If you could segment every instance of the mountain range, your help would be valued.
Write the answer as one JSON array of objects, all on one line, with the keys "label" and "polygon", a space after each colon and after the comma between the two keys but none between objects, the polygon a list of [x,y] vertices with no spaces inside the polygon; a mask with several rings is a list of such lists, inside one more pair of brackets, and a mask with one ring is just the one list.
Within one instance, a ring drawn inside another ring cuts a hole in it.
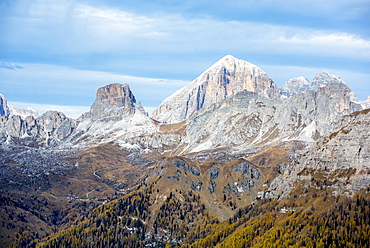
[{"label": "mountain range", "polygon": [[[121,230],[115,229],[114,244],[153,247],[168,245],[206,247],[198,244],[227,226],[232,229],[217,241],[232,239],[245,244],[245,238],[235,238],[239,219],[258,209],[252,218],[265,218],[273,210],[280,216],[284,211],[293,212],[298,209],[294,202],[301,202],[299,209],[305,213],[327,202],[342,204],[337,197],[358,197],[367,201],[370,188],[370,99],[360,103],[347,84],[339,77],[325,71],[317,74],[311,82],[302,77],[291,79],[280,89],[267,74],[255,65],[227,54],[188,85],[174,93],[160,104],[150,117],[135,97],[128,84],[114,83],[97,89],[95,101],[89,111],[77,119],[72,119],[57,111],[48,111],[40,116],[32,110],[20,110],[8,105],[4,96],[0,94],[0,181],[2,202],[1,217],[1,245],[55,247],[77,240],[76,247],[89,247],[88,243],[106,245],[107,234],[101,226],[119,225]],[[121,220],[120,224],[113,220],[109,210]],[[73,228],[80,228],[85,235],[77,235]],[[369,214],[369,209],[364,209],[359,215]],[[196,236],[196,230],[204,230]],[[168,217],[174,223],[168,224]]]}]

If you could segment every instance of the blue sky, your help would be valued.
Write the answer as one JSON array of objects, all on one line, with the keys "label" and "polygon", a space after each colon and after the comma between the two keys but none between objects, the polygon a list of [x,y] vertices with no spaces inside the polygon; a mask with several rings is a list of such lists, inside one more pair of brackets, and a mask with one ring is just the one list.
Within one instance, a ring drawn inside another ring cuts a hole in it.
[{"label": "blue sky", "polygon": [[60,110],[73,118],[88,110],[94,100],[97,88],[113,82],[129,83],[136,98],[150,111],[168,96],[194,79],[220,58],[228,54],[255,64],[268,73],[280,88],[290,78],[303,76],[311,80],[316,73],[326,70],[343,78],[361,101],[370,93],[370,0],[275,0],[241,1],[195,0],[171,1],[81,0],[1,0],[0,8],[0,91],[12,105],[22,108],[30,106],[41,112],[50,108]]}]

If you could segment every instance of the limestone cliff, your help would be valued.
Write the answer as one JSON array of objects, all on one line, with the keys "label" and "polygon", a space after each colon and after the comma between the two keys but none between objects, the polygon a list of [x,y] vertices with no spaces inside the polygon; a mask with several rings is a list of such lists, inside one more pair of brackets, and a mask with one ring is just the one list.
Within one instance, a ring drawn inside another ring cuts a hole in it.
[{"label": "limestone cliff", "polygon": [[[101,119],[115,119],[117,120],[122,119],[123,116],[129,116],[134,114],[135,112],[141,105],[136,103],[136,100],[128,84],[113,83],[98,89],[96,95],[96,99],[90,109],[90,112],[85,115],[85,116],[96,120]],[[140,110],[143,110],[141,106]]]},{"label": "limestone cliff", "polygon": [[332,189],[334,194],[342,193],[346,192],[350,194],[367,187],[370,183],[370,110],[368,109],[352,113],[345,117],[335,124],[334,130],[321,138],[309,148],[307,152],[301,155],[300,158],[290,164],[286,169],[284,174],[276,178],[271,185],[270,190],[267,194],[272,197],[285,197],[294,189],[301,185],[306,188],[310,187],[315,188],[325,188]]},{"label": "limestone cliff", "polygon": [[270,98],[279,98],[279,92],[278,88],[269,76],[258,67],[245,61],[237,59],[228,54],[213,65],[192,82],[163,101],[157,109],[153,113],[153,118],[161,122],[170,123],[176,123],[187,119],[192,116],[200,109],[209,107],[211,104],[222,101],[227,97],[235,94],[244,90],[257,93],[258,95]]},{"label": "limestone cliff", "polygon": [[198,152],[202,150],[213,149],[223,147],[242,147],[247,148],[284,140],[301,140],[307,142],[313,142],[315,136],[322,135],[332,131],[332,125],[345,115],[361,109],[361,105],[351,102],[350,90],[347,85],[340,83],[332,83],[315,91],[309,91],[305,93],[300,93],[290,98],[271,99],[260,96],[252,92],[244,91],[200,111],[187,121],[186,137],[182,138],[182,152]]}]

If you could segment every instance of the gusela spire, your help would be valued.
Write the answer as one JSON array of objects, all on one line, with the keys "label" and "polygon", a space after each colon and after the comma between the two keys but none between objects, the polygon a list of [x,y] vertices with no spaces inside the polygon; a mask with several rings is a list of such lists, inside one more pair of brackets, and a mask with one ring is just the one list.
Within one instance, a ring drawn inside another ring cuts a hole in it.
[{"label": "gusela spire", "polygon": [[9,114],[9,108],[7,104],[7,100],[5,98],[1,93],[0,95],[0,116],[6,116],[6,118]]},{"label": "gusela spire", "polygon": [[236,58],[231,55],[226,55],[210,67],[190,84],[179,90],[163,101],[161,105],[153,112],[153,118],[162,122],[170,123],[174,123],[182,121],[190,117],[201,108],[208,107],[212,104],[223,100],[228,96],[233,95],[244,90],[250,91],[269,98],[275,98],[279,97],[279,92],[278,88],[269,76],[258,67],[248,62]]}]

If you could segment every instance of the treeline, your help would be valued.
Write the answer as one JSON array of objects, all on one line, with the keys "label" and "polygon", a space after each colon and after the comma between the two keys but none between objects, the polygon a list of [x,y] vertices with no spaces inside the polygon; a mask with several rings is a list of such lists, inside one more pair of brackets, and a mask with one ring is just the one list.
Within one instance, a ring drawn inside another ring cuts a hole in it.
[{"label": "treeline", "polygon": [[[316,211],[313,206],[306,209],[299,209],[286,214],[282,214],[275,210],[269,211],[250,219],[244,223],[241,222],[246,218],[243,216],[233,224],[238,227],[233,233],[226,237],[211,235],[197,241],[188,247],[233,247],[237,248],[252,247],[353,247],[370,247],[370,200],[361,195],[358,195],[354,198],[343,197],[335,202],[330,208],[323,211]],[[220,229],[226,230],[227,225]],[[229,221],[235,221],[235,219]]]},{"label": "treeline", "polygon": [[183,247],[187,248],[194,247],[370,247],[370,197],[359,194],[352,198],[342,196],[337,198],[331,197],[329,207],[314,209],[319,206],[324,202],[328,203],[327,196],[312,198],[315,204],[309,202],[305,205],[297,205],[293,202],[286,212],[280,212],[281,208],[286,206],[276,200],[266,199],[260,200],[249,206],[239,209],[233,217],[225,221],[221,222],[207,211],[199,196],[192,191],[169,193],[159,205],[154,200],[159,191],[153,192],[152,186],[142,190],[138,190],[130,193],[121,198],[102,205],[91,211],[85,220],[80,220],[77,224],[46,239],[36,240],[26,231],[18,235],[12,247],[41,247],[45,248],[58,247]]},{"label": "treeline", "polygon": [[60,201],[58,206],[56,202],[51,202],[45,197],[31,193],[27,195],[22,193],[9,193],[2,191],[0,193],[0,229],[2,242],[0,247],[7,246],[13,243],[12,247],[34,247],[40,240],[42,238],[55,232],[60,228],[64,227],[68,227],[87,217],[88,211],[99,204],[92,202],[76,202],[68,204],[64,204]]},{"label": "treeline", "polygon": [[[160,206],[158,210],[152,212],[151,209],[153,202],[151,198],[153,192],[151,186],[143,190],[138,190],[126,195],[120,199],[102,205],[91,211],[87,219],[46,239],[40,241],[36,246],[34,241],[30,242],[29,247],[41,247],[45,248],[58,247],[142,247],[146,246],[163,247],[167,245],[174,246],[179,246],[185,242],[190,242],[198,238],[202,238],[214,232],[213,227],[220,222],[206,210],[205,206],[200,200],[199,196],[191,191],[183,192],[169,193],[166,198]],[[18,237],[19,242],[13,243],[14,247],[20,244],[24,244],[23,240],[30,240],[25,232],[26,237],[22,238]]]}]

